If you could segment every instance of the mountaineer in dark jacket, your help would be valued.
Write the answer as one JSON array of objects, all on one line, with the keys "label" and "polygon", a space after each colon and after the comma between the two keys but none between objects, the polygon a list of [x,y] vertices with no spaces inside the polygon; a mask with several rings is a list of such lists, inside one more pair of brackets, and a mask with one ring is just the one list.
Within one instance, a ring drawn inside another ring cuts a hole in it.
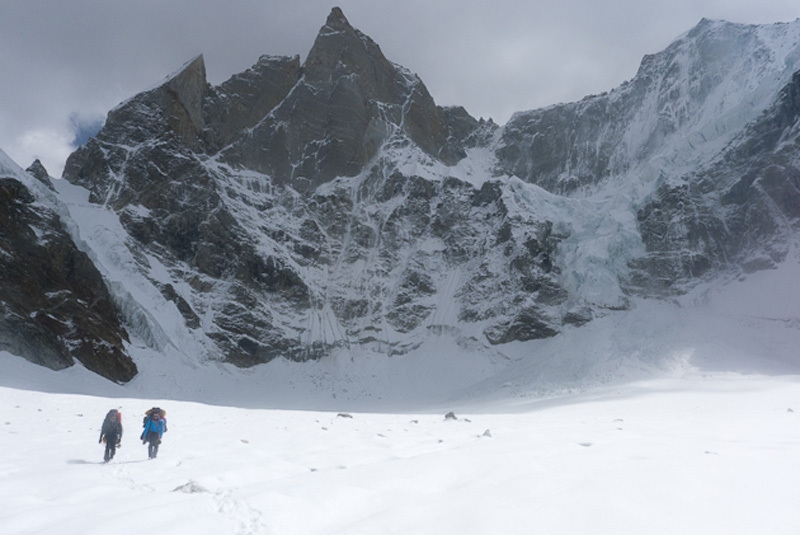
[{"label": "mountaineer in dark jacket", "polygon": [[120,446],[123,429],[121,422],[121,415],[116,409],[112,409],[107,414],[102,425],[100,434],[99,443],[105,442],[104,462],[109,462],[115,456],[116,448]]},{"label": "mountaineer in dark jacket", "polygon": [[150,460],[156,458],[163,433],[167,430],[166,425],[165,411],[156,407],[147,411],[144,421],[144,427],[141,438],[143,444],[148,443],[148,454]]}]

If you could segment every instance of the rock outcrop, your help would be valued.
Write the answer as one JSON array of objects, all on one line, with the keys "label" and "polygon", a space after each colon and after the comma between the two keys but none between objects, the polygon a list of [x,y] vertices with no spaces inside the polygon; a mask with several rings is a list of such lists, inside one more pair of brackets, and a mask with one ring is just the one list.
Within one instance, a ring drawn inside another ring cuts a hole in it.
[{"label": "rock outcrop", "polygon": [[464,152],[452,139],[441,109],[437,107],[427,89],[418,77],[386,59],[379,47],[374,41],[351,26],[339,8],[334,8],[319,33],[302,69],[302,77],[281,102],[263,121],[222,153],[223,160],[269,175],[279,184],[287,184],[299,191],[309,191],[338,176],[356,176],[387,142],[412,143],[431,156],[451,164],[464,157]]},{"label": "rock outcrop", "polygon": [[[33,179],[25,180],[22,170],[14,168],[4,154],[0,153],[0,310],[0,349],[19,355],[32,362],[54,369],[64,369],[78,360],[88,369],[113,381],[126,382],[136,376],[137,367],[125,351],[126,331],[120,324],[114,303],[100,274],[88,256],[77,248],[69,234],[64,230],[60,216],[31,190]],[[40,163],[31,167],[39,181],[49,180]]]}]

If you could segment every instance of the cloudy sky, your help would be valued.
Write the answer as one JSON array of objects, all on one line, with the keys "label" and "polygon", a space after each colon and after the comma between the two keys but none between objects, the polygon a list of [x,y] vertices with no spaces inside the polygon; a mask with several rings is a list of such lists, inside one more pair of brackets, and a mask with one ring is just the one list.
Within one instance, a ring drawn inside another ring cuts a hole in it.
[{"label": "cloudy sky", "polygon": [[439,105],[461,104],[473,115],[505,123],[513,112],[574,100],[613,88],[634,75],[643,55],[660,51],[704,17],[744,23],[770,23],[800,18],[800,4],[795,0],[483,0],[89,0],[0,0],[0,147],[24,168],[39,157],[53,176],[60,176],[66,158],[76,143],[103,121],[108,110],[123,100],[152,85],[199,53],[204,53],[209,82],[216,85],[253,64],[261,54],[306,56],[333,4],[341,6],[352,25],[373,38],[391,60],[419,74]]}]

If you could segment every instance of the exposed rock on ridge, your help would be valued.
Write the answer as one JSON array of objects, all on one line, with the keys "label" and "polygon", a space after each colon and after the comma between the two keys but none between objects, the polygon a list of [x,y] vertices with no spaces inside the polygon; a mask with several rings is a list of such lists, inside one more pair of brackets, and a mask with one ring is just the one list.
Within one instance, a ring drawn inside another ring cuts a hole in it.
[{"label": "exposed rock on ridge", "polygon": [[[137,372],[137,367],[126,353],[127,332],[120,324],[115,306],[100,274],[86,254],[78,250],[71,238],[63,228],[59,215],[42,203],[20,177],[21,171],[15,172],[0,153],[0,311],[0,349],[19,355],[32,362],[54,369],[60,369],[73,365],[76,359],[91,371],[117,382],[128,382]],[[31,167],[34,171],[46,173],[40,163]],[[38,180],[46,179],[39,173]]]},{"label": "exposed rock on ridge", "polygon": [[303,67],[302,78],[282,102],[259,125],[224,152],[223,160],[271,175],[278,183],[287,184],[300,191],[309,191],[337,176],[355,176],[385,143],[390,142],[402,144],[413,143],[430,155],[451,165],[464,156],[463,150],[449,140],[449,132],[440,110],[419,78],[387,60],[375,42],[351,26],[339,8],[334,8],[320,31]]}]

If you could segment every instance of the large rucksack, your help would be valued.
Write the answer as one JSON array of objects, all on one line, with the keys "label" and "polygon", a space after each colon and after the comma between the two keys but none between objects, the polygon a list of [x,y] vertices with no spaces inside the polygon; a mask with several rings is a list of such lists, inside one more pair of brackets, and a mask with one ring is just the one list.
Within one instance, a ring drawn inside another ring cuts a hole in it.
[{"label": "large rucksack", "polygon": [[158,414],[163,422],[164,420],[164,431],[167,431],[166,411],[158,407],[153,407],[145,412],[145,416],[143,418],[143,428],[147,426],[147,421],[151,418],[153,414]]},{"label": "large rucksack", "polygon": [[[119,434],[118,439],[121,438],[122,428],[122,414],[116,409],[109,410],[104,419],[101,430],[101,436],[103,441],[105,442],[105,435],[113,431],[112,427],[116,422],[118,425],[117,431]],[[116,416],[115,422],[112,422],[111,417]]]}]

